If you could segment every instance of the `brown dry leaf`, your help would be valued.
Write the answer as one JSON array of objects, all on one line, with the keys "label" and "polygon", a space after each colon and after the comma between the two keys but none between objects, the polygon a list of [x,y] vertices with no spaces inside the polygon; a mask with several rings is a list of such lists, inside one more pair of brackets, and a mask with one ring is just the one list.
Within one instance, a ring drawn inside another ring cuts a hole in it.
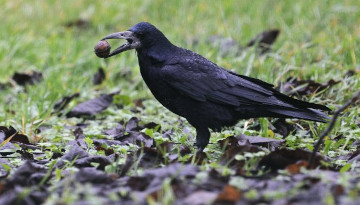
[{"label": "brown dry leaf", "polygon": [[[112,148],[105,147],[100,144],[95,145],[97,147],[95,147],[97,151],[101,151],[100,150],[104,151],[105,156],[108,156],[116,153],[115,152]],[[95,144],[95,142],[93,143]]]},{"label": "brown dry leaf", "polygon": [[295,174],[299,173],[301,168],[304,167],[306,168],[308,165],[308,161],[302,160],[299,161],[293,164],[291,164],[287,166],[286,165],[286,170],[291,174]]},{"label": "brown dry leaf", "polygon": [[[285,168],[289,165],[293,164],[300,160],[305,160],[307,161],[310,157],[312,153],[308,151],[299,149],[293,150],[284,149],[280,149],[274,151],[267,155],[262,158],[259,163],[259,166],[264,166],[274,171]],[[314,164],[313,164],[315,167],[321,165],[320,161],[324,159],[320,156],[318,154],[315,158]]]},{"label": "brown dry leaf", "polygon": [[241,192],[238,191],[235,187],[228,185],[226,185],[222,191],[223,192],[219,193],[215,201],[215,203],[220,202],[234,202],[238,201],[241,197],[242,196]]},{"label": "brown dry leaf", "polygon": [[344,194],[345,193],[345,189],[342,185],[338,184],[334,184],[331,188],[331,191],[334,196],[337,197]]},{"label": "brown dry leaf", "polygon": [[5,184],[4,183],[0,183],[0,195],[2,195],[5,189]]},{"label": "brown dry leaf", "polygon": [[74,20],[64,23],[64,26],[68,28],[73,27],[79,28],[82,29],[87,28],[91,25],[90,24],[89,20],[85,19],[77,19],[75,20]]},{"label": "brown dry leaf", "polygon": [[145,106],[143,104],[144,99],[135,99],[134,98],[133,103],[135,106],[136,107],[143,109],[145,109]]}]

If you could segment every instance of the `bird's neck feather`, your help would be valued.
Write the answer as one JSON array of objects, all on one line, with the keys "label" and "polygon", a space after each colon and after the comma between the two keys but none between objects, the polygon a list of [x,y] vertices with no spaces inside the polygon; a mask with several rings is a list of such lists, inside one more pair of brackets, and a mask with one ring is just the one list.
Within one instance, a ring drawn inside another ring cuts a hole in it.
[{"label": "bird's neck feather", "polygon": [[172,58],[177,49],[177,47],[168,41],[167,42],[161,41],[149,47],[142,48],[137,50],[139,61],[147,59],[151,61],[156,64],[159,63],[164,63],[168,60]]}]

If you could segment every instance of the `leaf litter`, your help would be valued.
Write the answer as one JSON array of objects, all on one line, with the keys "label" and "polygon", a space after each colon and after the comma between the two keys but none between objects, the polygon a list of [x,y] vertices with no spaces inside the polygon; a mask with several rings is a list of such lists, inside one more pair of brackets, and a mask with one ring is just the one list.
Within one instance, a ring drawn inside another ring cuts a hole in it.
[{"label": "leaf litter", "polygon": [[74,93],[74,94],[67,96],[64,97],[59,100],[54,104],[53,108],[54,112],[58,112],[62,110],[74,99],[80,96],[80,93]]},{"label": "leaf litter", "polygon": [[69,111],[66,115],[66,117],[70,118],[71,117],[76,117],[93,116],[98,113],[104,110],[110,106],[112,104],[114,95],[118,94],[118,91],[114,93],[106,94],[96,98],[83,102],[77,105]]},{"label": "leaf litter", "polygon": [[[241,135],[234,137],[229,137],[218,142],[219,146],[225,148],[222,160],[225,167],[235,170],[234,174],[222,174],[219,168],[203,169],[201,165],[188,162],[178,162],[178,158],[172,161],[167,160],[168,155],[162,153],[154,144],[148,144],[147,140],[153,138],[133,137],[138,140],[129,140],[125,137],[139,136],[145,127],[157,127],[155,123],[140,124],[141,120],[137,118],[131,118],[125,123],[120,123],[113,128],[104,131],[106,139],[95,139],[91,142],[94,147],[86,141],[87,137],[79,126],[73,132],[75,140],[68,143],[68,151],[64,152],[52,169],[46,166],[39,164],[34,160],[28,160],[6,179],[2,179],[0,186],[4,187],[0,193],[0,203],[5,204],[12,204],[16,201],[25,204],[36,204],[45,202],[49,194],[48,185],[61,196],[65,194],[66,190],[75,192],[78,186],[90,185],[93,189],[92,193],[101,198],[105,204],[117,203],[112,196],[115,194],[118,201],[130,204],[147,204],[148,200],[161,202],[163,194],[172,190],[175,204],[200,204],[209,203],[220,204],[279,203],[313,203],[321,201],[326,194],[332,193],[336,201],[341,202],[345,200],[344,196],[352,190],[357,183],[353,182],[347,187],[337,183],[341,176],[338,171],[325,170],[310,172],[302,172],[302,169],[306,169],[306,161],[310,153],[303,150],[292,150],[280,149],[285,140]],[[236,155],[255,154],[259,152],[264,152],[268,153],[259,160],[251,173],[246,172],[244,166],[250,158],[243,160],[236,159]],[[266,177],[257,177],[256,170],[265,170],[262,166],[274,171],[286,170],[289,175],[276,172]],[[127,146],[132,144],[141,148],[130,152],[122,153],[115,153],[116,146],[123,146],[125,142]],[[97,150],[104,145],[113,151],[106,155],[101,155],[96,152],[90,154],[89,150]],[[55,178],[55,169],[62,170],[62,177],[58,179],[57,185],[50,185],[49,182]],[[273,198],[268,194],[276,192],[289,195],[284,199]],[[182,144],[183,155],[195,155],[192,150]],[[79,170],[72,174],[66,171],[70,167],[75,167]],[[115,165],[115,172],[107,172],[106,167]],[[333,182],[329,183],[321,180],[322,176]],[[26,196],[20,197],[25,190],[30,190]],[[317,192],[311,199],[306,194]],[[125,157],[125,161],[119,164],[118,160]],[[170,153],[175,150],[170,148],[165,153]],[[164,183],[169,183],[169,188],[164,187]],[[233,183],[240,179],[242,184]],[[289,190],[298,190],[290,194]],[[320,158],[316,165],[320,165]],[[247,196],[252,193],[252,198]],[[82,198],[77,203],[81,203]]]},{"label": "leaf litter", "polygon": [[[90,186],[93,194],[100,198],[104,204],[115,204],[120,201],[125,204],[146,204],[150,201],[161,202],[166,193],[171,193],[174,204],[254,204],[258,203],[273,204],[305,204],[318,203],[330,194],[336,203],[341,204],[353,199],[348,195],[355,191],[360,177],[356,177],[345,185],[339,181],[343,176],[340,167],[333,167],[329,158],[316,157],[314,167],[308,167],[308,161],[311,151],[299,148],[294,150],[286,148],[284,139],[255,136],[249,136],[244,134],[226,137],[213,145],[221,148],[222,152],[219,157],[214,157],[211,152],[198,152],[192,147],[172,142],[175,138],[172,130],[162,129],[161,125],[153,122],[142,122],[141,118],[133,117],[126,121],[121,121],[111,128],[102,131],[101,135],[90,138],[84,133],[94,119],[84,118],[82,122],[67,126],[72,132],[74,140],[68,142],[59,153],[41,159],[37,158],[44,155],[33,154],[34,149],[44,152],[49,150],[46,146],[42,148],[36,144],[31,144],[27,136],[19,133],[12,127],[0,127],[1,142],[12,136],[11,140],[1,148],[15,150],[6,154],[0,153],[3,157],[20,155],[24,163],[20,166],[13,166],[7,158],[0,158],[0,204],[41,204],[49,199],[49,187],[61,197],[70,191],[84,196],[89,193],[83,190],[77,191],[82,186]],[[111,106],[115,92],[78,104],[65,117],[79,117],[94,116]],[[270,128],[284,137],[296,132],[297,127],[283,120],[278,120],[270,124]],[[54,106],[54,110],[61,111],[74,99],[80,97],[78,93],[60,99]],[[299,93],[308,95],[336,84],[329,81],[323,85],[314,84]],[[345,156],[346,160],[357,160],[359,153],[358,149]],[[150,130],[163,140],[147,135],[145,130]],[[86,203],[86,197],[80,197],[75,203]],[[215,161],[221,162],[213,168],[210,164]],[[192,134],[185,129],[184,133]]]}]

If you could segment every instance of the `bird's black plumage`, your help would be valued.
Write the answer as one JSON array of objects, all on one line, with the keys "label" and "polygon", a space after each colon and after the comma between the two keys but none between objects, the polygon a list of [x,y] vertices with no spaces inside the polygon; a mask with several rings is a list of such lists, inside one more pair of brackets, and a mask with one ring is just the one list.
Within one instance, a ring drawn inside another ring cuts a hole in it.
[{"label": "bird's black plumage", "polygon": [[[236,124],[239,119],[263,117],[294,118],[323,122],[329,117],[319,110],[330,110],[325,106],[306,102],[294,99],[283,94],[275,90],[272,85],[257,79],[237,74],[220,67],[202,56],[191,51],[173,45],[157,28],[150,24],[145,22],[140,22],[128,30],[129,31],[112,34],[103,39],[118,38],[124,38],[128,40],[128,44],[120,47],[109,56],[114,55],[130,48],[136,49],[142,77],[157,100],[163,105],[171,111],[187,119],[189,123],[195,127],[197,132],[196,142],[197,146],[201,149],[205,148],[209,141],[210,134],[209,129],[218,130],[225,126],[231,126]],[[134,42],[138,42],[135,46]]]}]

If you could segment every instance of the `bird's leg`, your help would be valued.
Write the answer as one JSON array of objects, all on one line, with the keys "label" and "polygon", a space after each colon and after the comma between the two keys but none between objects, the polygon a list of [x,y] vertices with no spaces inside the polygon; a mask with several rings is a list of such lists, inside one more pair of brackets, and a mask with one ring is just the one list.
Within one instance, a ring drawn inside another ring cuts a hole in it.
[{"label": "bird's leg", "polygon": [[202,128],[196,128],[197,135],[196,138],[196,146],[197,146],[199,151],[203,151],[204,148],[208,145],[210,137],[210,133],[208,128],[200,127]]}]

